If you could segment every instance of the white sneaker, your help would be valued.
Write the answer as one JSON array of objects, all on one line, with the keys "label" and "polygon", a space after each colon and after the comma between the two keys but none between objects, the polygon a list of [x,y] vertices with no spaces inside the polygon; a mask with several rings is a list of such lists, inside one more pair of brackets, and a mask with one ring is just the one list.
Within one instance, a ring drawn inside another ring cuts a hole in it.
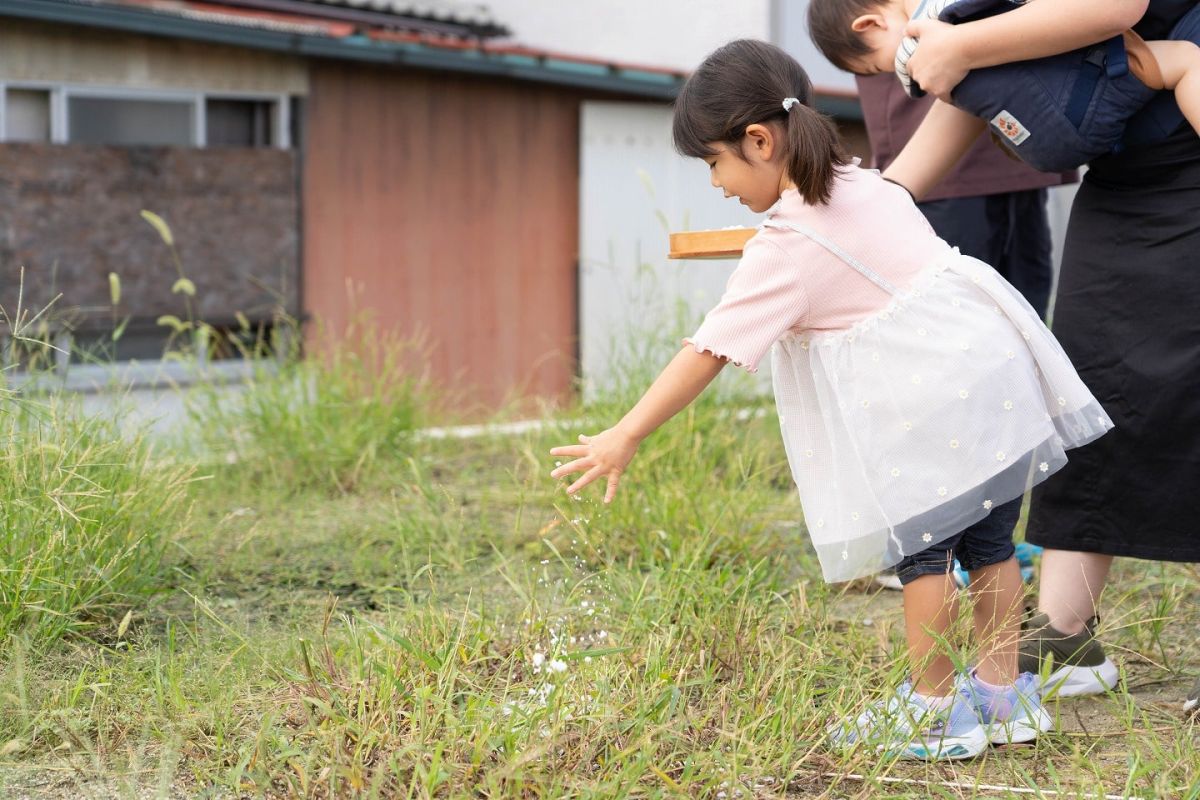
[{"label": "white sneaker", "polygon": [[977,756],[988,747],[989,739],[970,700],[960,692],[956,692],[951,707],[943,712],[930,709],[915,693],[910,683],[906,682],[889,700],[872,705],[855,718],[846,720],[830,729],[831,739],[836,746],[847,748],[862,744],[898,758],[933,760],[963,759]]}]

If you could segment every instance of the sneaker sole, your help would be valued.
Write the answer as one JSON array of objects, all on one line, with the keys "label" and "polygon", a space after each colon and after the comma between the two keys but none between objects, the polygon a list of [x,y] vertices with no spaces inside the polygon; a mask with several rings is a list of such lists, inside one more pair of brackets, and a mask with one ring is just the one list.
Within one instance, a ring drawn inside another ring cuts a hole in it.
[{"label": "sneaker sole", "polygon": [[1031,717],[1027,715],[1024,719],[1008,723],[993,723],[988,731],[988,740],[994,745],[1018,744],[1031,742],[1037,738],[1040,734],[1049,730],[1053,727],[1053,720],[1047,711],[1039,706]]},{"label": "sneaker sole", "polygon": [[1186,712],[1190,712],[1195,711],[1200,704],[1200,698],[1187,699],[1183,705],[1183,710]]},{"label": "sneaker sole", "polygon": [[879,574],[875,576],[875,582],[879,585],[887,589],[894,590],[903,590],[903,586],[898,576],[894,574]]},{"label": "sneaker sole", "polygon": [[970,734],[963,736],[947,736],[915,742],[896,752],[900,757],[932,761],[937,760],[956,760],[976,757],[988,749],[989,739],[982,727],[976,727]]},{"label": "sneaker sole", "polygon": [[1119,681],[1119,672],[1114,664],[1107,657],[1102,664],[1095,666],[1065,666],[1055,671],[1042,683],[1043,695],[1065,697],[1098,694],[1104,693],[1116,687]]}]

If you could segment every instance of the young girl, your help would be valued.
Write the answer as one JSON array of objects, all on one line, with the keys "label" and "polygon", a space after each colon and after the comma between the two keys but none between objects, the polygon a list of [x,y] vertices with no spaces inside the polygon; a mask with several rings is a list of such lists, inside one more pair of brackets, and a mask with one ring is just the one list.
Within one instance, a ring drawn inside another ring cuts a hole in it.
[{"label": "young girl", "polygon": [[[550,453],[575,459],[553,470],[554,477],[583,472],[566,490],[572,494],[605,477],[609,503],[641,440],[693,400],[729,362],[753,371],[768,348],[783,438],[811,537],[828,581],[847,580],[894,564],[904,585],[908,648],[915,675],[893,698],[835,729],[835,740],[846,745],[863,740],[890,752],[922,758],[969,758],[993,743],[1031,740],[1050,725],[1033,678],[1015,674],[1021,581],[1011,542],[1017,506],[1030,474],[1039,482],[1065,465],[1065,452],[1103,434],[1112,424],[1030,306],[987,265],[962,255],[935,236],[906,191],[843,157],[832,125],[811,107],[811,83],[800,65],[775,46],[742,39],[713,52],[685,84],[675,105],[675,147],[708,163],[713,185],[768,218],[749,242],[720,302],[633,409],[615,427]],[[970,572],[979,656],[971,675],[956,676],[950,657],[936,648],[951,624],[955,588],[949,570],[955,555]]]}]

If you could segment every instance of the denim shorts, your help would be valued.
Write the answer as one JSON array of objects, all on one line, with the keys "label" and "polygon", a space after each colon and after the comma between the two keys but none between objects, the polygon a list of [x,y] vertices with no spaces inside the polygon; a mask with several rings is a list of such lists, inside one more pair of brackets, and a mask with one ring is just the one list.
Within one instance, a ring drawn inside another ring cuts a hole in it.
[{"label": "denim shorts", "polygon": [[950,572],[955,558],[968,573],[986,566],[1002,563],[1013,557],[1015,551],[1012,536],[1019,517],[1023,497],[993,508],[987,517],[925,550],[904,558],[894,568],[902,586],[924,575],[944,575]]}]

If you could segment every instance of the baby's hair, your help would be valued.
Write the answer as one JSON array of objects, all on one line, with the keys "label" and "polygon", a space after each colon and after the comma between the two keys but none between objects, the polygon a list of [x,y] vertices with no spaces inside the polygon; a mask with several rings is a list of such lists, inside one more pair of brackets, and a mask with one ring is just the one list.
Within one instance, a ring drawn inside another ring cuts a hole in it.
[{"label": "baby's hair", "polygon": [[[675,147],[682,155],[701,158],[716,155],[713,143],[723,143],[745,159],[740,146],[748,125],[776,123],[785,133],[782,138],[787,174],[809,204],[828,202],[837,168],[850,162],[841,147],[836,129],[830,120],[812,107],[812,84],[802,67],[781,49],[765,42],[744,39],[734,41],[712,52],[684,84],[674,104],[673,133]],[[785,98],[798,98],[789,112],[783,108]]]},{"label": "baby's hair", "polygon": [[855,71],[851,64],[853,60],[869,55],[871,51],[863,37],[851,28],[854,19],[878,9],[883,3],[879,0],[811,0],[808,9],[808,27],[811,40],[828,60],[840,69],[851,72]]}]

